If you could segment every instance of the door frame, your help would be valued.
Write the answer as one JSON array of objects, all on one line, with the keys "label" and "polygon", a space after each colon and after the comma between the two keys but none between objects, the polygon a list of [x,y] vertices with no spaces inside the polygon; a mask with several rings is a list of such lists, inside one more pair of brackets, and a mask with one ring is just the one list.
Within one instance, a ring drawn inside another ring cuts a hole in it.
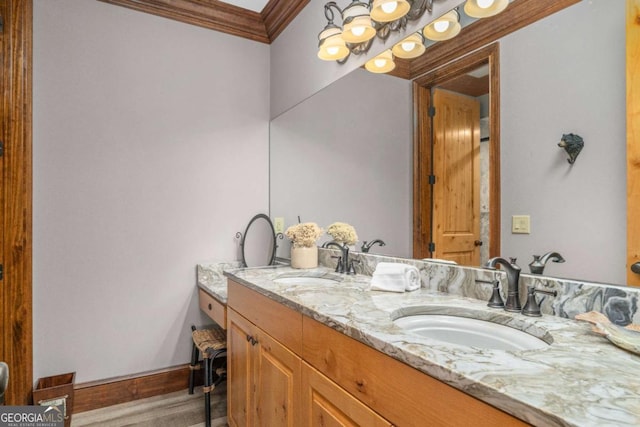
[{"label": "door frame", "polygon": [[4,265],[4,277],[0,282],[0,332],[3,345],[0,351],[0,358],[8,363],[11,371],[9,385],[6,395],[6,405],[26,405],[30,403],[33,384],[32,267],[32,67],[33,0],[3,0],[0,5],[4,27],[0,36],[2,47],[1,75],[2,81],[2,123],[0,133],[4,146],[2,165],[2,194],[0,208],[2,219],[2,247],[0,263]]},{"label": "door frame", "polygon": [[640,286],[640,275],[633,273],[630,269],[633,264],[640,261],[640,224],[638,220],[640,216],[640,75],[637,70],[640,69],[640,0],[627,0],[626,39],[626,84],[627,138],[627,260],[626,264],[627,278],[627,284],[631,286]]},{"label": "door frame", "polygon": [[414,135],[413,200],[413,257],[417,259],[431,257],[428,244],[432,242],[432,189],[428,179],[432,169],[431,137],[432,127],[428,112],[432,104],[431,89],[436,86],[459,75],[470,71],[484,64],[489,64],[490,94],[490,105],[489,192],[489,219],[490,225],[489,240],[489,257],[499,256],[500,250],[501,207],[500,192],[500,130],[499,41],[487,46],[439,68],[415,80],[413,85]]}]

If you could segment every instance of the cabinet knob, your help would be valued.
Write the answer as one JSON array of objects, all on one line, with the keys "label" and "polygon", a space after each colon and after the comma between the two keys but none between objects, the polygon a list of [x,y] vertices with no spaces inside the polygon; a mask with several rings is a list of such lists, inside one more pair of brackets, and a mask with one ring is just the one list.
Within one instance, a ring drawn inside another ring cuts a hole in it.
[{"label": "cabinet knob", "polygon": [[483,244],[484,243],[480,240],[475,240],[474,243],[475,246],[482,246]]},{"label": "cabinet knob", "polygon": [[208,305],[208,309],[211,310],[212,310],[212,305],[210,302]]}]

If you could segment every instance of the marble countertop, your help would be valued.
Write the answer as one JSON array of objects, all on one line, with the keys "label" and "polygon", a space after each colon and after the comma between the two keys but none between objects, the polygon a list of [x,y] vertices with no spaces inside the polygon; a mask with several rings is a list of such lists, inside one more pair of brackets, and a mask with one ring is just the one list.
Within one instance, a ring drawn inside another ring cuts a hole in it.
[{"label": "marble countertop", "polygon": [[[311,270],[296,270],[286,266],[245,269],[225,268],[224,275],[258,292],[294,309],[458,389],[534,425],[543,426],[640,426],[640,357],[613,346],[602,337],[592,333],[588,324],[550,315],[535,318],[488,308],[486,302],[423,288],[409,293],[396,293],[369,291],[370,276],[361,275],[351,276],[340,275],[341,281],[334,284],[277,284],[274,279],[289,275],[336,276],[331,269],[321,267]],[[425,312],[435,307],[455,313],[473,313],[474,317],[522,327],[538,335],[550,334],[554,342],[549,347],[539,350],[517,351],[488,350],[445,343],[403,331],[391,321],[395,318],[418,311]],[[224,299],[226,303],[226,282],[224,288]],[[209,288],[211,294],[219,291]]]}]

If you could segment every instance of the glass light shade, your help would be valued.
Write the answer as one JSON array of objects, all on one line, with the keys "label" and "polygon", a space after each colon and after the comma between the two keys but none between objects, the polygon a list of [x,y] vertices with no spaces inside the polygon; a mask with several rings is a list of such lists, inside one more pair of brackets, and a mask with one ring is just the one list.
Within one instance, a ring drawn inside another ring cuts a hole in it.
[{"label": "glass light shade", "polygon": [[365,42],[373,38],[377,34],[371,23],[371,18],[368,16],[360,16],[356,17],[348,23],[344,24],[344,29],[342,34],[342,38],[345,42],[352,43],[358,43]]},{"label": "glass light shade", "polygon": [[333,25],[328,25],[319,35],[319,46],[318,57],[323,60],[331,61],[343,59],[348,56],[350,52],[341,36],[341,29]]},{"label": "glass light shade", "polygon": [[370,60],[365,63],[365,68],[369,71],[373,73],[386,73],[391,71],[395,68],[395,64],[391,50],[387,50]]},{"label": "glass light shade", "polygon": [[374,0],[371,9],[370,15],[373,20],[379,22],[390,22],[401,18],[408,13],[411,7],[407,0]]},{"label": "glass light shade", "polygon": [[459,22],[459,13],[454,9],[449,12],[428,25],[423,29],[423,33],[426,38],[436,41],[442,41],[450,39],[458,35],[461,30],[461,26]]},{"label": "glass light shade", "polygon": [[467,15],[474,18],[484,18],[496,15],[503,11],[509,4],[509,0],[467,0],[464,6],[464,10]]},{"label": "glass light shade", "polygon": [[415,58],[421,55],[425,52],[425,48],[422,37],[419,34],[415,33],[396,44],[392,49],[393,56],[400,58],[407,59]]}]

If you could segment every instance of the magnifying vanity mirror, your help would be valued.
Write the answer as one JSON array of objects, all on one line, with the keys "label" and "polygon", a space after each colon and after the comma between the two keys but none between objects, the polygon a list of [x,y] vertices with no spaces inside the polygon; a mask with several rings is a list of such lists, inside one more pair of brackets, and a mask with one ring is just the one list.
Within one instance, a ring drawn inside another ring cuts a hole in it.
[{"label": "magnifying vanity mirror", "polygon": [[[534,255],[557,250],[566,259],[565,263],[548,265],[544,275],[607,283],[626,284],[625,65],[625,1],[591,0],[578,3],[499,39],[500,149],[500,255],[516,258],[525,273]],[[412,81],[388,75],[376,75],[357,69],[274,119],[270,128],[270,213],[272,217],[284,217],[286,225],[294,223],[298,215],[324,226],[338,220],[354,225],[361,240],[384,239],[386,247],[376,247],[373,253],[405,257],[414,257],[413,223],[421,220],[414,204],[414,137],[416,123]],[[577,133],[584,138],[585,146],[577,162],[571,166],[566,160],[566,153],[557,146],[562,134]],[[512,233],[512,216],[530,216],[529,234]],[[281,256],[286,257],[289,248],[282,248]]]},{"label": "magnifying vanity mirror", "polygon": [[236,236],[240,239],[241,255],[241,259],[243,267],[260,267],[274,264],[276,249],[276,234],[272,223],[269,217],[264,214],[257,214],[251,219],[246,228],[244,234],[238,232]]}]

